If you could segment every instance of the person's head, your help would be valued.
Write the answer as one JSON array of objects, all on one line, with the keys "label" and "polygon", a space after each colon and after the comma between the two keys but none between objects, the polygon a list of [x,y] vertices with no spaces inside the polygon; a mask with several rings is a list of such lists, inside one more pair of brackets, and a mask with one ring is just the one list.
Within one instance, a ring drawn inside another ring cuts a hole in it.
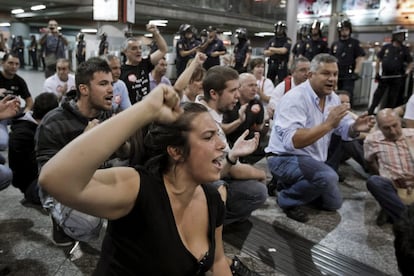
[{"label": "person's head", "polygon": [[211,39],[215,39],[217,36],[217,28],[213,26],[209,26],[207,30],[208,32],[208,38]]},{"label": "person's head", "polygon": [[165,174],[169,172],[178,173],[180,169],[188,172],[197,183],[206,183],[220,179],[221,162],[225,145],[221,139],[217,134],[218,128],[208,111],[206,107],[200,104],[188,102],[182,105],[184,112],[175,122],[167,125],[163,124],[153,124],[150,128],[144,140],[145,148],[148,150],[147,155],[152,157],[147,161],[146,165],[152,172]]},{"label": "person's head", "polygon": [[408,35],[408,30],[403,28],[404,27],[399,26],[398,25],[392,33],[392,40],[393,42],[397,42],[401,44],[405,41]]},{"label": "person's head", "polygon": [[80,32],[82,33],[77,34],[79,35],[77,36],[79,41],[83,41],[84,39],[84,33]]},{"label": "person's head", "polygon": [[58,28],[58,24],[56,20],[49,20],[48,24],[48,28],[51,33],[57,33],[59,32]]},{"label": "person's head", "polygon": [[262,58],[255,58],[250,61],[250,66],[252,74],[255,75],[256,79],[260,79],[263,77],[265,68],[265,60]]},{"label": "person's head", "polygon": [[239,76],[237,71],[229,67],[223,66],[212,66],[207,72],[205,77],[203,81],[204,99],[208,103],[210,107],[221,113],[233,109],[238,100],[239,96],[238,87],[239,89]]},{"label": "person's head", "polygon": [[179,33],[182,38],[190,39],[192,38],[194,34],[193,33],[193,27],[189,24],[181,24],[179,28]]},{"label": "person's head", "polygon": [[300,27],[299,32],[299,36],[301,40],[304,40],[308,38],[310,31],[310,25],[308,24],[304,24]]},{"label": "person's head", "polygon": [[241,104],[244,104],[254,99],[258,91],[258,88],[256,79],[254,75],[250,73],[241,73],[239,77],[239,81],[240,85],[239,90],[239,97]]},{"label": "person's head", "polygon": [[344,90],[337,90],[336,93],[339,97],[341,102],[341,104],[345,104],[348,105],[349,108],[351,108],[350,103],[350,93],[348,91]]},{"label": "person's head", "polygon": [[3,56],[2,63],[3,69],[3,73],[6,78],[13,78],[16,74],[20,66],[20,63],[18,55],[15,53],[7,53]]},{"label": "person's head", "polygon": [[132,37],[125,40],[122,48],[125,55],[127,59],[126,64],[133,65],[137,65],[141,62],[142,58],[142,48],[141,41],[136,38]]},{"label": "person's head", "polygon": [[70,68],[70,64],[68,59],[60,58],[62,59],[58,59],[56,65],[56,73],[58,77],[60,80],[65,82],[68,80],[69,76]]},{"label": "person's head", "polygon": [[51,110],[57,107],[58,107],[59,104],[57,96],[53,93],[47,92],[45,92],[40,94],[35,98],[33,108],[33,113],[32,115],[34,119],[39,121]]},{"label": "person's head", "polygon": [[30,36],[31,41],[36,41],[36,37],[33,35]]},{"label": "person's head", "polygon": [[117,55],[110,54],[106,56],[106,58],[107,62],[111,70],[113,79],[114,82],[118,81],[121,74],[121,63],[119,57],[115,56]]},{"label": "person's head", "polygon": [[393,224],[394,242],[395,254],[399,270],[403,276],[414,275],[414,268],[413,264],[414,260],[414,205],[412,204],[404,211],[400,219]]},{"label": "person's head", "polygon": [[239,41],[243,41],[247,40],[247,32],[246,28],[237,28],[235,32],[235,36]]},{"label": "person's head", "polygon": [[203,80],[205,76],[206,72],[206,70],[201,66],[197,66],[199,67],[196,67],[191,76],[187,88],[187,95],[190,99],[194,99],[198,95],[202,95],[203,93]]},{"label": "person's head", "polygon": [[75,76],[75,80],[77,89],[77,99],[87,105],[89,109],[94,111],[111,110],[112,106],[112,101],[113,91],[112,84],[113,80],[111,70],[106,60],[96,57],[92,57],[85,62],[81,63],[77,69]]},{"label": "person's head", "polygon": [[106,41],[107,37],[107,35],[105,32],[101,34],[100,37],[102,41]]},{"label": "person's head", "polygon": [[304,57],[299,57],[294,59],[291,65],[292,79],[293,77],[295,85],[298,85],[302,83],[307,80],[310,68],[310,63],[308,59]]},{"label": "person's head", "polygon": [[318,20],[314,20],[313,24],[311,25],[310,36],[315,39],[322,37],[322,32],[323,24],[322,22]]},{"label": "person's head", "polygon": [[324,97],[332,93],[336,89],[338,76],[338,71],[337,58],[331,55],[322,53],[324,54],[319,54],[314,57],[311,62],[308,77],[310,84],[313,89],[320,98]]},{"label": "person's head", "polygon": [[376,116],[376,121],[379,129],[387,140],[391,141],[395,141],[399,139],[402,135],[402,130],[401,119],[397,113],[391,108],[386,108],[379,111]]},{"label": "person's head", "polygon": [[278,21],[278,22],[274,24],[274,32],[276,37],[286,37],[287,25],[285,21]]},{"label": "person's head", "polygon": [[344,20],[339,22],[338,21],[337,28],[338,34],[340,39],[345,40],[349,38],[352,32],[352,25],[350,21],[348,20]]},{"label": "person's head", "polygon": [[167,67],[168,65],[165,57],[162,57],[155,66],[153,70],[154,74],[158,76],[163,76],[165,75],[167,71]]}]

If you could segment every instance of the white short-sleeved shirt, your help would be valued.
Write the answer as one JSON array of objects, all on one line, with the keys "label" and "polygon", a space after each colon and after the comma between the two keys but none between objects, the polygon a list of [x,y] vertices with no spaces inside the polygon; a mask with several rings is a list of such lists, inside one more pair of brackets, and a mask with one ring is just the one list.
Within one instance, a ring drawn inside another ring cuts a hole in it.
[{"label": "white short-sleeved shirt", "polygon": [[58,96],[59,100],[63,96],[68,92],[76,89],[75,78],[73,74],[69,74],[68,76],[68,80],[64,81],[60,80],[56,72],[55,74],[46,79],[44,83],[43,92],[50,92],[54,93]]},{"label": "white short-sleeved shirt", "polygon": [[405,112],[404,115],[404,119],[414,120],[414,94],[412,95],[411,95],[407,103],[406,104]]}]

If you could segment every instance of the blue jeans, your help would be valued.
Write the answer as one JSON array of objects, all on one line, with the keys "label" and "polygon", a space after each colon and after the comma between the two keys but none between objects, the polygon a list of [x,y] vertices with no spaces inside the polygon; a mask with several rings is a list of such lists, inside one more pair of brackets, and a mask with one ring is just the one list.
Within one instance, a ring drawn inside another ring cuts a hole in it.
[{"label": "blue jeans", "polygon": [[227,190],[226,211],[224,222],[225,225],[239,221],[244,221],[248,219],[253,211],[259,208],[263,205],[267,198],[267,188],[265,184],[259,181],[255,180],[246,180],[226,179],[217,181],[210,183],[218,188],[224,184]]},{"label": "blue jeans", "polygon": [[399,219],[401,215],[406,208],[406,207],[399,197],[396,190],[393,185],[392,181],[389,179],[381,176],[375,175],[371,175],[368,179],[366,184],[367,188],[378,202],[385,212],[389,215],[393,222]]},{"label": "blue jeans", "polygon": [[340,208],[342,204],[342,197],[338,187],[338,175],[332,168],[323,162],[318,161],[308,156],[298,156],[291,155],[287,156],[274,156],[268,157],[268,164],[270,171],[275,178],[279,180],[282,188],[278,193],[278,205],[283,209],[290,208],[307,204],[313,202],[320,204],[320,207],[327,210],[336,210]]}]

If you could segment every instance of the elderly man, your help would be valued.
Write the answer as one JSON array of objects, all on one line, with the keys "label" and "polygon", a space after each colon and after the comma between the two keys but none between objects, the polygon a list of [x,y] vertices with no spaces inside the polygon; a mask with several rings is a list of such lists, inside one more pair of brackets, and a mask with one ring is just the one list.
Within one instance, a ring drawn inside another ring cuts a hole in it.
[{"label": "elderly man", "polygon": [[382,208],[376,221],[377,225],[381,226],[388,222],[395,223],[407,207],[397,192],[397,188],[402,189],[404,193],[408,196],[412,193],[412,189],[414,185],[414,152],[412,152],[414,147],[414,128],[401,128],[401,120],[397,113],[391,108],[379,110],[376,117],[379,130],[372,133],[367,136],[364,143],[364,148],[365,158],[372,171],[377,174],[369,177],[367,181],[367,187]]},{"label": "elderly man", "polygon": [[338,186],[338,176],[334,170],[325,163],[331,136],[334,132],[342,137],[342,139],[348,140],[358,136],[360,131],[368,131],[374,124],[374,117],[363,114],[355,120],[347,116],[349,105],[341,104],[339,98],[333,91],[336,87],[338,72],[337,59],[329,54],[317,54],[311,62],[308,80],[295,88],[283,97],[276,112],[268,147],[264,150],[268,155],[268,166],[273,176],[278,179],[278,190],[277,201],[279,205],[289,217],[300,222],[306,222],[309,218],[301,207],[310,203],[315,203],[323,209],[334,211],[341,207],[342,199]]}]

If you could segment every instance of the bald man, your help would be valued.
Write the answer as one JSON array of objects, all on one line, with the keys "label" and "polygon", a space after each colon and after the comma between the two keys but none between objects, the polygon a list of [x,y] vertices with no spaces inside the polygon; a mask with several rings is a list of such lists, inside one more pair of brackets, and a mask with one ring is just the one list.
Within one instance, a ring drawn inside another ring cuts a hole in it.
[{"label": "bald man", "polygon": [[414,151],[410,152],[410,147],[414,150],[414,129],[402,128],[401,124],[401,120],[397,113],[392,108],[389,108],[378,111],[376,119],[379,130],[372,133],[367,136],[364,142],[364,154],[368,165],[375,174],[370,176],[367,181],[367,187],[382,208],[376,220],[377,225],[381,226],[387,223],[393,223],[398,220],[405,209],[408,203],[403,201],[398,194],[396,187],[404,189],[404,192],[408,195],[413,192],[414,182]]}]

